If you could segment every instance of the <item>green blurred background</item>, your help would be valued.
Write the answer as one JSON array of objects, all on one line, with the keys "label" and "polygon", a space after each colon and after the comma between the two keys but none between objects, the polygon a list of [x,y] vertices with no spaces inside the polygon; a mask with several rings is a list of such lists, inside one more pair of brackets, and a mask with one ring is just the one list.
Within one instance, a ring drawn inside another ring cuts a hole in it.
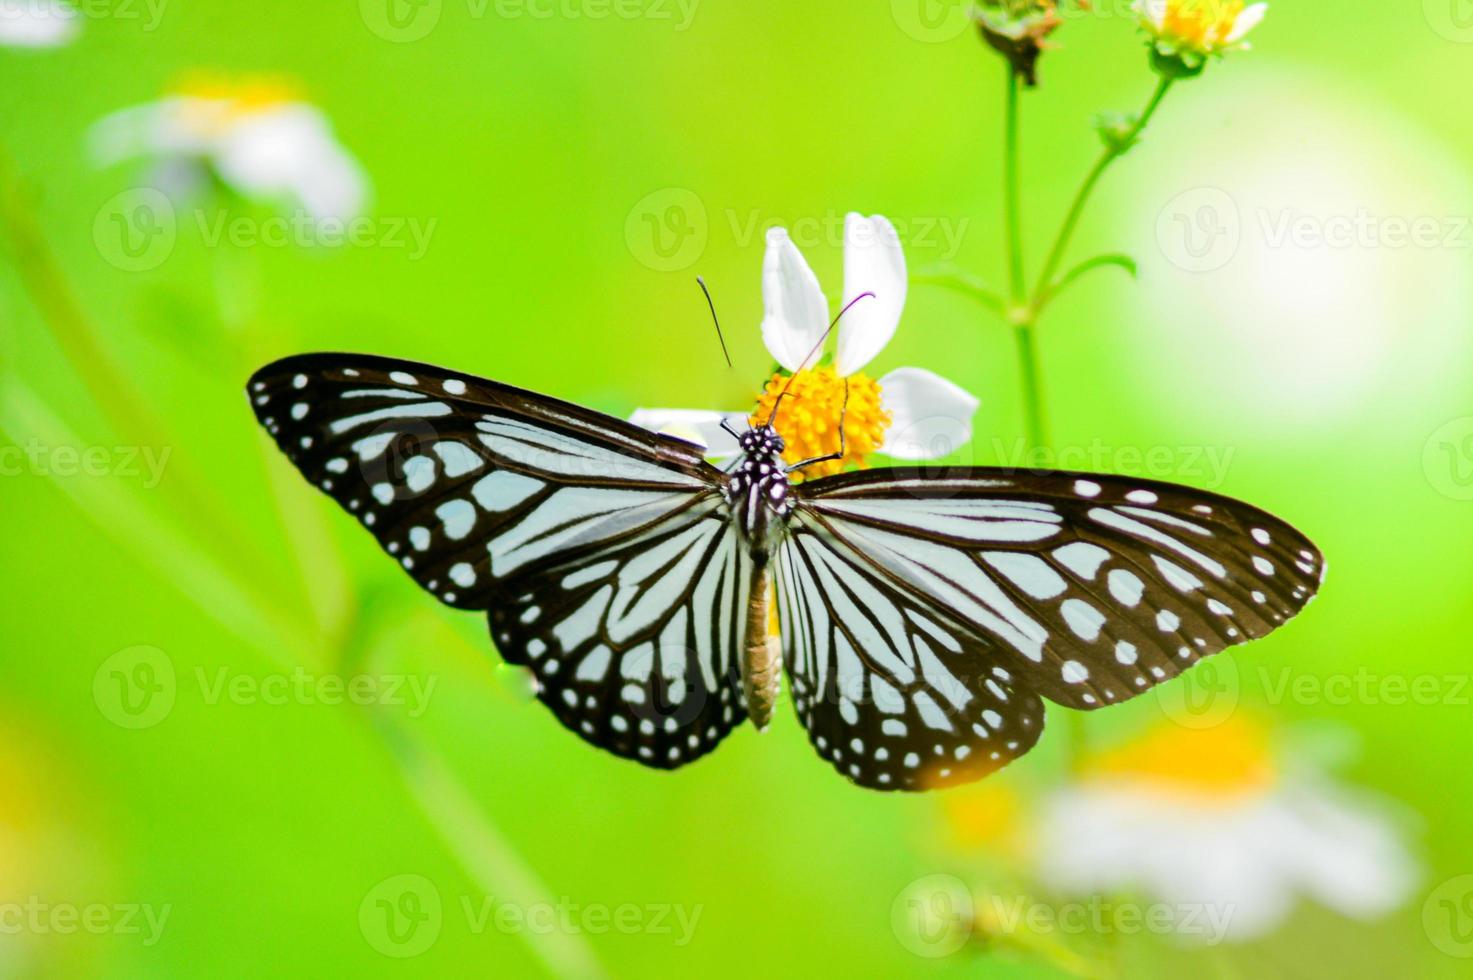
[{"label": "green blurred background", "polygon": [[[738,731],[714,756],[669,775],[600,755],[562,729],[499,668],[480,621],[432,604],[268,447],[240,393],[249,370],[274,357],[317,348],[375,352],[443,364],[623,414],[640,405],[744,405],[770,363],[758,337],[763,226],[787,224],[835,298],[844,212],[884,213],[899,225],[912,269],[949,261],[999,281],[1002,65],[946,3],[579,2],[539,7],[432,0],[387,19],[385,0],[117,3],[91,5],[78,41],[53,52],[0,49],[0,115],[11,195],[32,213],[66,294],[146,402],[152,439],[140,440],[83,383],[90,370],[58,342],[57,316],[18,271],[35,256],[12,246],[0,271],[1,444],[170,450],[158,486],[121,463],[99,476],[6,473],[0,551],[6,626],[0,694],[0,894],[7,903],[144,903],[171,911],[157,943],[123,931],[0,929],[0,976],[261,976],[711,972],[1055,976],[1037,961],[968,950],[937,959],[914,955],[892,926],[892,906],[911,881],[936,872],[974,876],[985,863],[945,796],[881,796],[852,787],[818,760],[786,710],[768,734]],[[1359,5],[1308,0],[1274,5],[1253,44],[1172,93],[1140,146],[1108,175],[1072,254],[1128,249],[1141,263],[1138,282],[1109,271],[1081,283],[1046,316],[1039,343],[1056,446],[1103,450],[1100,465],[1217,489],[1281,513],[1320,543],[1332,567],[1322,599],[1293,627],[1231,655],[1234,704],[1279,722],[1329,727],[1345,742],[1343,777],[1398,802],[1423,868],[1422,886],[1398,914],[1363,925],[1306,907],[1277,935],[1238,950],[1153,949],[1137,970],[1452,976],[1467,970],[1424,922],[1423,897],[1473,868],[1470,692],[1469,583],[1473,581],[1473,229],[1473,117],[1460,105],[1473,79],[1473,11],[1464,0]],[[373,184],[372,216],[430,229],[425,248],[212,246],[188,209],[166,261],[136,273],[111,262],[98,221],[141,174],[88,162],[87,127],[113,109],[150,100],[196,69],[284,75],[326,112]],[[1139,108],[1154,82],[1124,2],[1069,16],[1024,103],[1024,216],[1034,263],[1097,148],[1091,113]],[[898,336],[874,367],[936,368],[983,398],[968,460],[1014,463],[1023,428],[1011,333],[962,295],[915,285]],[[362,671],[434,682],[425,710],[213,697],[198,679],[341,671],[345,656]],[[472,927],[461,902],[502,901],[699,908],[696,927],[550,934]],[[435,942],[412,957],[386,956],[359,912],[396,875],[427,879],[444,904]],[[1284,666],[1303,676],[1437,677],[1436,704],[1271,695]],[[115,723],[105,676],[119,654],[174,672],[174,700],[136,729]],[[1151,695],[1087,719],[1092,739],[1131,732],[1170,713]],[[997,780],[1023,787],[1059,776],[1059,729]],[[724,369],[693,275],[711,283],[737,367]],[[1285,231],[1303,216],[1312,230],[1348,217],[1373,234],[1333,245]],[[1377,229],[1424,216],[1436,220],[1436,241],[1398,245]],[[1225,246],[1208,255],[1181,236],[1205,213]],[[1166,472],[1140,462],[1153,446],[1169,449]]]}]

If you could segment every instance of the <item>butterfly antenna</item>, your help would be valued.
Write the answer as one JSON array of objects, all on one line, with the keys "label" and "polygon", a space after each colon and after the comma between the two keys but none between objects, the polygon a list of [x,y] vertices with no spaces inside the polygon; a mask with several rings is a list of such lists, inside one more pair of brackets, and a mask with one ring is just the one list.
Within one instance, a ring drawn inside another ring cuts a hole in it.
[{"label": "butterfly antenna", "polygon": [[781,402],[788,392],[793,380],[799,373],[807,368],[808,363],[822,348],[830,334],[835,328],[844,314],[861,300],[875,297],[874,292],[866,291],[856,296],[846,304],[833,319],[815,345],[800,363],[799,367],[790,376],[776,399],[766,424],[771,427]]},{"label": "butterfly antenna", "polygon": [[733,366],[719,322],[711,294],[702,277],[697,276],[697,281],[707,301],[713,319],[713,323],[719,339],[723,355],[729,369]]},{"label": "butterfly antenna", "polygon": [[[725,360],[730,370],[733,366],[715,308],[713,299],[709,290],[701,276],[697,276],[697,281],[707,301]],[[720,426],[734,437],[740,439],[740,434],[733,429],[728,419],[723,416],[720,422]]]}]

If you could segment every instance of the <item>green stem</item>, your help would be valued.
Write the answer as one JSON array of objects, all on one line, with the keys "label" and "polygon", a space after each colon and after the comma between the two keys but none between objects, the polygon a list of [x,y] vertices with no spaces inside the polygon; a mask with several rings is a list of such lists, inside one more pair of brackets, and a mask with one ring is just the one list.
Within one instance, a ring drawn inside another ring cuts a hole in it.
[{"label": "green stem", "polygon": [[[1173,80],[1163,76],[1144,110],[1121,139],[1106,147],[1077,192],[1043,264],[1032,296],[1027,296],[1024,277],[1019,192],[1018,138],[1019,78],[1010,66],[1007,88],[1005,137],[1004,190],[1012,305],[1008,318],[1014,327],[1027,436],[1031,449],[1046,447],[1050,441],[1043,405],[1043,388],[1036,346],[1036,326],[1043,305],[1051,295],[1052,285],[1091,194],[1110,165],[1134,144],[1167,93]],[[1067,731],[1063,746],[1066,766],[1076,773],[1087,755],[1088,743],[1082,712],[1064,712]]]},{"label": "green stem", "polygon": [[1035,323],[1031,320],[1015,324],[1014,329],[1022,388],[1027,438],[1030,450],[1048,446],[1049,440],[1043,406],[1042,383],[1038,365],[1035,331]]},{"label": "green stem", "polygon": [[[49,246],[29,194],[4,147],[0,146],[0,238],[8,244],[18,280],[72,368],[76,372],[116,434],[137,444],[172,452],[176,444],[170,430],[143,397],[130,376],[114,359],[96,323],[85,313],[61,265]],[[199,540],[224,540],[254,567],[260,568],[261,549],[237,527],[235,516],[217,495],[214,484],[198,471],[182,453],[168,463],[168,476],[158,485],[174,498],[173,511],[191,524]]]},{"label": "green stem", "polygon": [[1025,297],[1026,285],[1023,262],[1020,195],[1019,142],[1019,111],[1020,77],[1009,63],[1006,93],[1005,142],[1004,207],[1012,301],[1016,304],[1022,303]]},{"label": "green stem", "polygon": [[1040,273],[1034,295],[1035,303],[1046,294],[1063,258],[1090,196],[1108,167],[1132,146],[1146,126],[1171,86],[1173,79],[1163,76],[1147,105],[1123,138],[1114,144],[1106,147],[1078,190]]}]

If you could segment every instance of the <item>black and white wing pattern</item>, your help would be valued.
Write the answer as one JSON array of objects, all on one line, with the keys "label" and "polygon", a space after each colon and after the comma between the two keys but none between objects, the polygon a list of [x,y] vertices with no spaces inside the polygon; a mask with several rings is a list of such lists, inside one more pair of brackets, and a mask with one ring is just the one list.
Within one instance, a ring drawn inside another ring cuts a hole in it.
[{"label": "black and white wing pattern", "polygon": [[601,748],[652,766],[672,769],[705,753],[746,716],[739,696],[740,639],[750,572],[735,542],[721,488],[725,476],[703,460],[700,448],[558,400],[422,364],[353,354],[314,354],[288,358],[265,367],[250,380],[247,391],[259,420],[305,477],[354,515],[422,587],[456,609],[488,610],[492,634],[506,660],[532,667],[540,695],[564,725]]},{"label": "black and white wing pattern", "polygon": [[[799,542],[806,533],[823,539],[852,566],[850,577],[868,576],[915,604],[963,651],[980,644],[1017,687],[1072,708],[1092,709],[1130,699],[1225,648],[1264,636],[1297,614],[1313,598],[1325,573],[1323,558],[1312,543],[1288,524],[1252,506],[1217,495],[1170,484],[1104,475],[969,469],[941,473],[899,469],[843,474],[801,485]],[[925,665],[919,633],[907,627],[917,666]],[[1033,711],[1030,699],[1010,695],[1014,711]]]},{"label": "black and white wing pattern", "polygon": [[1029,751],[1044,728],[1043,705],[1035,693],[1016,685],[1006,652],[964,627],[926,595],[900,586],[886,570],[873,564],[860,549],[800,507],[777,554],[775,577],[783,653],[797,714],[817,752],[845,776],[863,786],[883,790],[924,790],[978,780]]}]

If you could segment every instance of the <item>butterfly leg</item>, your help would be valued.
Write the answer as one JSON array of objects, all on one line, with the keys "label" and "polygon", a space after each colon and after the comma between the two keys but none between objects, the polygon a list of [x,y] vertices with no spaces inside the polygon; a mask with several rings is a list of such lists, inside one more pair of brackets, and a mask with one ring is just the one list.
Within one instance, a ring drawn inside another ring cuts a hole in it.
[{"label": "butterfly leg", "polygon": [[847,379],[845,379],[845,394],[839,419],[840,446],[836,452],[822,456],[807,459],[787,467],[786,472],[791,473],[814,464],[842,459],[846,453],[846,444],[844,424],[846,418],[849,389]]}]

